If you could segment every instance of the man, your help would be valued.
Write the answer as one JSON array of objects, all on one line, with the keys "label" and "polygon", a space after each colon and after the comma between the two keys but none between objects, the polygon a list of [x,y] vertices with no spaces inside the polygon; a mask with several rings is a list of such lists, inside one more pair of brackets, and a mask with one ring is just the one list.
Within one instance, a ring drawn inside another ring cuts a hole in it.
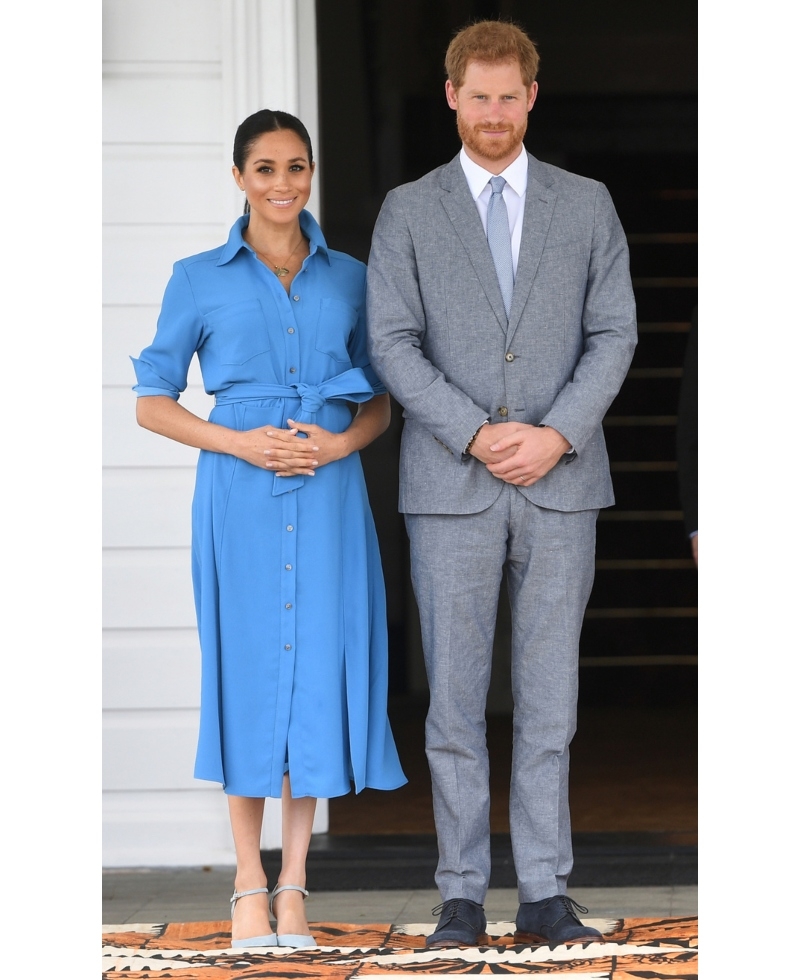
[{"label": "man", "polygon": [[625,237],[605,186],[545,164],[526,153],[522,141],[537,92],[538,54],[526,34],[510,23],[483,21],[460,31],[447,49],[446,99],[455,113],[464,149],[452,162],[388,194],[376,224],[368,270],[368,314],[371,363],[404,409],[400,501],[410,539],[413,582],[420,614],[431,702],[425,731],[440,855],[436,878],[443,902],[439,923],[427,946],[473,945],[482,941],[486,922],[482,906],[490,877],[489,771],[485,734],[485,713],[498,595],[504,568],[512,607],[512,687],[515,712],[509,823],[521,905],[516,920],[518,942],[590,942],[601,934],[581,924],[565,891],[572,860],[568,797],[568,747],[575,732],[579,634],[593,579],[597,509],[614,503],[601,421],[626,375],[636,342],[635,314]]}]

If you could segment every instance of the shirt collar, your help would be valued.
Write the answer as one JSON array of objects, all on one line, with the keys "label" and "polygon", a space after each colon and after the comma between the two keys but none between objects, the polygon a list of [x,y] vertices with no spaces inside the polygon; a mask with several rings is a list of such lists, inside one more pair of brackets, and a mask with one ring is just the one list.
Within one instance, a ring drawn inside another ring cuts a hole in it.
[{"label": "shirt collar", "polygon": [[[459,157],[472,197],[475,201],[485,189],[489,181],[494,175],[473,161],[467,154],[462,145]],[[524,146],[521,146],[519,156],[500,174],[521,198],[526,192],[528,176],[528,159]]]},{"label": "shirt collar", "polygon": [[[242,237],[244,230],[248,227],[250,218],[249,214],[244,214],[238,218],[232,227],[227,241],[218,260],[217,265],[221,266],[228,263],[243,249],[253,252],[252,247]],[[330,265],[330,258],[326,242],[319,225],[309,211],[301,210],[299,217],[300,229],[308,239],[310,247],[309,254],[313,255],[318,249]]]}]

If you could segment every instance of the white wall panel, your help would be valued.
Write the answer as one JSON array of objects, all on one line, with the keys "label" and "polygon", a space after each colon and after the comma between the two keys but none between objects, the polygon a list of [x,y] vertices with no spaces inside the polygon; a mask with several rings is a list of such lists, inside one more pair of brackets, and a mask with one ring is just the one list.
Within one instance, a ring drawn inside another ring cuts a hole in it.
[{"label": "white wall panel", "polygon": [[179,61],[220,60],[221,7],[220,0],[103,0],[103,60]]},{"label": "white wall panel", "polygon": [[[104,335],[103,340],[104,416],[104,695],[105,713],[104,864],[110,866],[234,864],[234,855],[225,798],[217,785],[192,779],[197,733],[200,659],[191,583],[190,552],[190,508],[197,451],[144,430],[135,423],[134,372],[129,360],[152,341],[165,287],[177,259],[222,245],[244,202],[230,175],[230,150],[235,128],[247,114],[265,106],[293,111],[305,121],[317,151],[316,47],[314,0],[104,0]],[[206,418],[214,401],[205,395],[195,357],[181,404]],[[267,800],[261,846],[280,846],[280,800]],[[319,801],[313,832],[327,831],[327,802]],[[319,214],[316,190],[310,201],[311,213]]]},{"label": "white wall panel", "polygon": [[[105,867],[172,866],[235,865],[235,855],[229,824],[226,797],[220,790],[209,792],[199,788],[186,791],[142,791],[136,792],[106,791],[103,802],[103,863]],[[281,805],[278,799],[266,799],[261,845],[265,850],[280,847]],[[327,800],[319,800],[317,807],[312,833],[323,833],[327,831],[328,809]],[[207,783],[212,790],[217,784]]]},{"label": "white wall panel", "polygon": [[[136,394],[128,387],[106,387],[103,392],[103,450],[104,464],[109,467],[132,466],[192,466],[196,464],[199,450],[178,443],[139,426],[135,418],[135,408]],[[200,389],[193,386],[180,395],[180,403],[190,411],[205,419],[213,405],[213,398]]]},{"label": "white wall panel", "polygon": [[201,144],[194,146],[171,145],[111,145],[104,149],[103,182],[103,218],[105,223],[163,224],[217,224],[228,227],[238,215],[227,213],[228,196],[222,193],[222,184],[225,179],[235,184],[231,173],[231,149],[220,145]]},{"label": "white wall panel", "polygon": [[[219,78],[210,72],[186,78],[165,73],[161,76],[119,76],[105,77],[103,89],[103,135],[105,143],[208,143],[215,147],[221,144],[220,126],[222,107]],[[158,103],[158,112],[151,111],[154,103]]]},{"label": "white wall panel", "polygon": [[103,537],[106,548],[189,547],[191,543],[191,504],[195,478],[195,467],[174,468],[153,467],[129,469],[106,468],[103,475],[103,491],[104,507]]},{"label": "white wall panel", "polygon": [[[138,357],[142,350],[151,343],[155,335],[160,306],[154,304],[147,306],[106,306],[103,310],[103,335],[102,370],[103,384],[111,386],[123,386],[129,389],[137,382],[130,357]],[[189,370],[188,381],[190,386],[202,387],[202,378],[197,358],[193,357]]]},{"label": "white wall panel", "polygon": [[205,785],[206,781],[195,780],[192,774],[197,741],[199,711],[195,709],[152,709],[141,711],[105,711],[103,721],[103,786],[110,790],[131,790],[192,789],[199,785]]},{"label": "white wall panel", "polygon": [[191,554],[189,548],[165,548],[161,549],[106,549],[103,558],[103,623],[108,628],[193,628],[196,624],[191,578]]},{"label": "white wall panel", "polygon": [[[209,67],[208,72],[191,77],[180,77],[165,72],[161,77],[143,76],[113,75],[104,77],[103,118],[104,142],[109,143],[176,143],[221,145],[221,102],[220,79]],[[158,105],[158,111],[153,111],[153,105]]]},{"label": "white wall panel", "polygon": [[166,708],[200,708],[200,648],[196,629],[132,629],[126,630],[105,630],[103,637],[103,704],[106,709]]},{"label": "white wall panel", "polygon": [[213,783],[207,783],[209,790],[198,788],[187,791],[131,792],[105,790],[103,798],[103,865],[107,867],[235,865],[235,856],[225,796]]},{"label": "white wall panel", "polygon": [[220,246],[227,240],[228,228],[211,224],[191,227],[177,225],[161,227],[151,225],[133,226],[107,225],[104,232],[103,265],[103,302],[110,305],[160,305],[175,262],[182,258]]}]

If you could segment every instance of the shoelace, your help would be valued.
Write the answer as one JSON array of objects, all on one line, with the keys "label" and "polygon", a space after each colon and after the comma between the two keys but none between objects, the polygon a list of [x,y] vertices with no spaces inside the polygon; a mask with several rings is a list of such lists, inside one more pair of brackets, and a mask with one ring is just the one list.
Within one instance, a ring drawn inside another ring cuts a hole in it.
[{"label": "shoelace", "polygon": [[557,922],[566,915],[572,915],[576,917],[576,911],[584,914],[588,913],[588,908],[584,907],[572,899],[565,895],[556,895],[551,904],[561,906],[562,914],[552,921]]},{"label": "shoelace", "polygon": [[[469,921],[460,917],[459,914],[462,904],[461,898],[442,903],[431,910],[431,914],[438,917],[444,909],[445,905],[449,905],[447,913],[447,917],[445,921],[439,924],[440,927],[450,923],[455,919],[459,919],[469,925]],[[479,906],[482,910],[484,906]]]}]

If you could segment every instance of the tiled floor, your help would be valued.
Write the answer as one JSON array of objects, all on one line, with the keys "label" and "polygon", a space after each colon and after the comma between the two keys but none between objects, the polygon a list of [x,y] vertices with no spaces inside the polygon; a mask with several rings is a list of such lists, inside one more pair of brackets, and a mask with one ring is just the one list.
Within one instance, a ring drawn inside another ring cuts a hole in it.
[{"label": "tiled floor", "polygon": [[[103,921],[107,924],[142,922],[217,921],[228,919],[234,868],[214,867],[207,871],[196,869],[143,869],[106,871],[103,875]],[[441,901],[436,890],[387,890],[383,891],[311,892],[307,909],[310,921],[405,923],[435,921],[430,910]],[[577,888],[570,891],[570,896],[589,909],[589,917],[639,917],[697,915],[697,886],[656,886],[622,888]],[[484,906],[489,921],[509,921],[515,919],[518,895],[514,889],[491,889]]]}]

